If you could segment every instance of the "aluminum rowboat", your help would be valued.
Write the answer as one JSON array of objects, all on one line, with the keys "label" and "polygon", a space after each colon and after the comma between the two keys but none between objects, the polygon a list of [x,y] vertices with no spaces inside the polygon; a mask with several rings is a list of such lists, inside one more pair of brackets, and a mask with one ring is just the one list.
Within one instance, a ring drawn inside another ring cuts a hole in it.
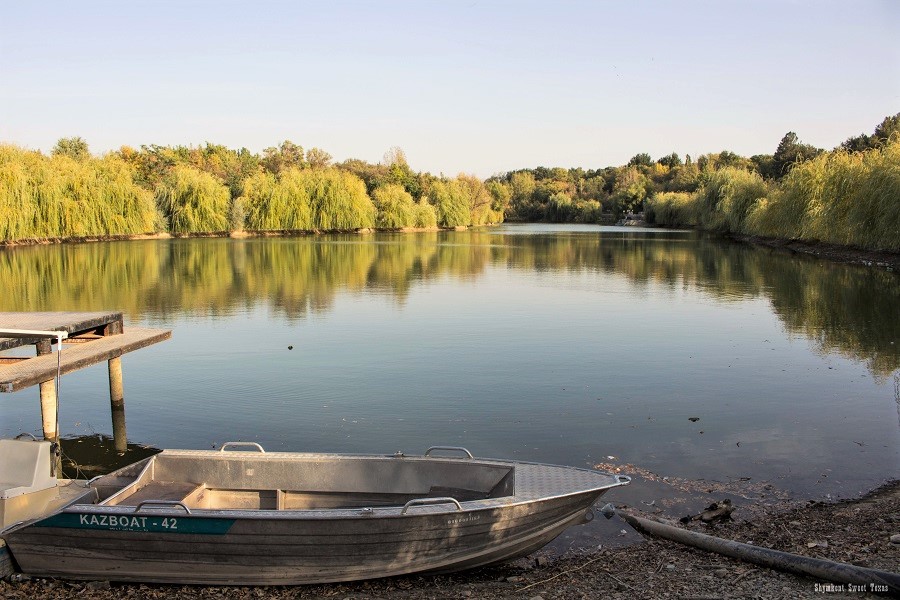
[{"label": "aluminum rowboat", "polygon": [[[1,533],[21,570],[30,576],[146,582],[228,585],[275,585],[338,582],[424,572],[448,572],[480,566],[531,553],[559,535],[565,528],[591,520],[593,503],[609,489],[629,483],[628,477],[579,468],[476,458],[463,448],[434,447],[421,456],[391,455],[354,455],[265,452],[257,444],[227,443],[220,451],[168,450],[87,483],[96,501],[72,503],[54,514],[17,525]],[[461,457],[435,456],[432,452],[460,451]]]}]

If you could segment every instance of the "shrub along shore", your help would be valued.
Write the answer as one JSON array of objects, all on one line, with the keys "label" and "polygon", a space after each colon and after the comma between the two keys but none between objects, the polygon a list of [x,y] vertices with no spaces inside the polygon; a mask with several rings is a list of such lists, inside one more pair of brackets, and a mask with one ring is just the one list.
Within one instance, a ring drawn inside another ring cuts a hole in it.
[{"label": "shrub along shore", "polygon": [[590,170],[540,167],[513,171],[482,180],[466,174],[453,178],[412,171],[402,150],[392,147],[378,165],[355,159],[334,164],[329,154],[318,148],[305,149],[289,141],[258,154],[208,143],[199,147],[143,145],[138,151],[127,146],[97,158],[81,138],[61,138],[50,155],[0,143],[0,245],[72,240],[117,239],[151,235],[246,235],[283,233],[454,228],[494,224],[507,220],[594,223],[615,221],[628,212],[644,212],[648,223],[673,227],[694,227],[727,235],[821,242],[876,251],[900,252],[900,113],[879,123],[873,135],[858,134],[830,152],[802,143],[792,131],[785,135],[772,155],[740,156],[727,150],[693,158],[672,153],[655,161],[645,152],[634,156],[627,165]]}]

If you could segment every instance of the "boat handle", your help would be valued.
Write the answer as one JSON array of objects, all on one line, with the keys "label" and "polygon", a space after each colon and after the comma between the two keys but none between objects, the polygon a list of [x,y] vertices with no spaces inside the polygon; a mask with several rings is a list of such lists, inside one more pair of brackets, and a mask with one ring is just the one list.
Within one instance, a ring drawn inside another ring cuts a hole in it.
[{"label": "boat handle", "polygon": [[138,503],[134,510],[135,513],[139,512],[144,506],[156,506],[168,508],[182,508],[188,515],[192,514],[190,509],[183,502],[179,501],[149,500],[145,500]]},{"label": "boat handle", "polygon": [[428,457],[430,453],[435,450],[450,451],[457,451],[465,453],[470,459],[474,458],[473,454],[470,451],[463,447],[451,446],[432,446],[426,450],[424,456]]},{"label": "boat handle", "polygon": [[631,477],[623,475],[617,475],[615,476],[619,484],[629,484],[631,481]]},{"label": "boat handle", "polygon": [[23,437],[25,436],[29,436],[30,437],[32,441],[38,441],[36,437],[37,436],[35,436],[29,432],[23,432],[15,436],[14,440],[18,440]]},{"label": "boat handle", "polygon": [[233,447],[241,446],[248,447],[253,447],[257,449],[260,453],[265,453],[265,451],[261,445],[257,443],[253,442],[247,442],[238,441],[234,442],[227,442],[222,445],[219,452],[224,452],[226,448],[230,446]]},{"label": "boat handle", "polygon": [[455,505],[457,511],[462,511],[462,507],[457,499],[450,497],[437,497],[433,498],[424,498],[412,499],[405,504],[401,512],[401,515],[406,514],[407,510],[413,506],[422,505],[445,504],[451,503]]}]

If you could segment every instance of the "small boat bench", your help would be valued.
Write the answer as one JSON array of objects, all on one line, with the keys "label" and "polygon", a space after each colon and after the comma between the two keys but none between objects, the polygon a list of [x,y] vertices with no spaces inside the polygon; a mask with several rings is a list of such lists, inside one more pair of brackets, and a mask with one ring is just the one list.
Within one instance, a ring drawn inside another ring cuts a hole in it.
[{"label": "small boat bench", "polygon": [[137,486],[137,482],[123,489],[122,492],[104,500],[100,504],[110,506],[137,506],[141,503],[154,501],[170,503],[175,502],[189,502],[192,498],[202,494],[205,489],[205,485],[185,482],[151,481],[145,485]]},{"label": "small boat bench", "polygon": [[3,459],[0,463],[0,499],[6,499],[55,487],[57,483],[56,478],[51,475],[51,461],[50,442],[42,441],[2,439],[0,443],[0,455]]}]

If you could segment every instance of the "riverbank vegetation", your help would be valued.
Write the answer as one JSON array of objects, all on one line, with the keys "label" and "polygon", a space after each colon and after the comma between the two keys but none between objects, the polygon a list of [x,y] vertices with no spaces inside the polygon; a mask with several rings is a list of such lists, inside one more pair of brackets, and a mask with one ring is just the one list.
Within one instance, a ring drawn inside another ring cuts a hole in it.
[{"label": "riverbank vegetation", "polygon": [[464,227],[498,223],[504,220],[597,223],[614,223],[630,212],[644,212],[648,223],[676,227],[690,226],[720,233],[827,242],[876,250],[900,251],[900,113],[884,119],[871,134],[855,135],[830,152],[802,143],[794,132],[786,133],[772,154],[743,157],[729,151],[682,158],[675,152],[655,160],[647,153],[636,154],[626,165],[596,169],[535,167],[496,175],[485,181],[463,173],[454,178],[413,171],[401,149],[392,147],[377,165],[353,158],[337,164],[326,151],[285,141],[258,154],[219,145],[123,147],[102,157],[92,156],[83,138],[61,138],[49,156],[10,145],[0,145],[0,241],[155,233],[195,234],[237,231],[303,231]]},{"label": "riverbank vegetation", "polygon": [[767,180],[757,172],[730,167],[707,174],[698,190],[692,194],[657,194],[647,201],[647,213],[651,222],[669,226],[693,226],[724,233],[831,243],[877,250],[900,251],[900,138],[896,137],[880,146],[862,151],[850,152],[842,148],[794,165],[784,177],[777,181]]},{"label": "riverbank vegetation", "polygon": [[875,250],[900,251],[900,114],[885,118],[871,135],[863,134],[850,138],[830,152],[802,143],[794,132],[787,132],[771,155],[743,157],[726,150],[693,158],[673,153],[654,161],[646,152],[635,155],[626,165],[592,170],[537,167],[510,172],[488,180],[508,187],[511,197],[507,214],[508,220],[597,223],[614,223],[630,212],[644,212],[647,223],[672,227],[694,227],[719,233],[826,242]]},{"label": "riverbank vegetation", "polygon": [[503,220],[508,198],[502,191],[492,193],[479,178],[462,174],[453,178],[413,172],[400,148],[391,149],[378,165],[354,159],[335,165],[327,152],[317,148],[306,150],[288,140],[256,156],[245,149],[235,150],[211,143],[200,147],[143,146],[140,150],[125,147],[101,157],[92,156],[82,138],[62,138],[49,156],[11,145],[0,145],[0,241],[11,242],[44,239],[112,236],[156,233],[199,234],[239,231],[350,231],[375,227],[387,229],[454,227],[499,223]]}]

